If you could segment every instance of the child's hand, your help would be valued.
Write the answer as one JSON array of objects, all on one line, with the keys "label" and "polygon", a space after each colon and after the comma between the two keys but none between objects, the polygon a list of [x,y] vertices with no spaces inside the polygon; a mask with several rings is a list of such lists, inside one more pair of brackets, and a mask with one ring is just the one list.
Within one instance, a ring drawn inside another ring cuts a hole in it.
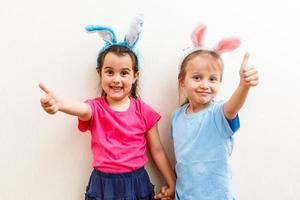
[{"label": "child's hand", "polygon": [[39,85],[40,89],[44,91],[45,93],[45,95],[40,99],[41,105],[46,112],[50,114],[55,114],[59,109],[59,98],[51,91],[46,88],[46,86],[41,83]]},{"label": "child's hand", "polygon": [[173,200],[175,191],[173,190],[175,189],[170,188],[167,186],[162,186],[160,192],[157,194],[156,194],[154,198],[156,199],[167,200]]},{"label": "child's hand", "polygon": [[244,57],[240,70],[240,85],[243,86],[248,87],[252,87],[258,85],[258,78],[259,80],[258,72],[255,66],[251,65],[248,64],[249,57],[250,57],[249,53],[246,53],[244,56]]}]

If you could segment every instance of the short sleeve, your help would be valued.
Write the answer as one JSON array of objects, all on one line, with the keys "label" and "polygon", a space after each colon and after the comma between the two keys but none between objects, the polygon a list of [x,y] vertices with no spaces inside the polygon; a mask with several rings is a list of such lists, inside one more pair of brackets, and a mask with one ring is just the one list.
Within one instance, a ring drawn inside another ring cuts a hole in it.
[{"label": "short sleeve", "polygon": [[239,116],[238,115],[233,119],[228,121],[229,125],[233,132],[236,132],[240,127]]},{"label": "short sleeve", "polygon": [[224,102],[222,101],[220,102],[216,102],[213,108],[213,112],[216,126],[217,126],[218,130],[226,136],[229,137],[233,135],[240,127],[239,116],[237,115],[234,119],[230,120],[230,121],[226,119],[224,112]]},{"label": "short sleeve", "polygon": [[174,122],[175,113],[176,112],[174,112],[171,117],[171,121],[170,134],[170,138],[173,139],[173,122],[174,124],[173,120]]},{"label": "short sleeve", "polygon": [[87,100],[84,102],[90,106],[92,111],[92,115],[90,119],[91,120],[85,121],[83,121],[78,118],[78,129],[82,132],[87,132],[85,131],[90,130],[90,127],[93,120],[94,112],[95,109],[94,108],[93,100]]},{"label": "short sleeve", "polygon": [[160,114],[155,111],[155,110],[145,103],[143,101],[142,106],[142,110],[143,116],[145,123],[146,128],[146,132],[150,130],[160,119],[161,118]]},{"label": "short sleeve", "polygon": [[170,138],[173,139],[173,125],[171,123],[170,132]]}]

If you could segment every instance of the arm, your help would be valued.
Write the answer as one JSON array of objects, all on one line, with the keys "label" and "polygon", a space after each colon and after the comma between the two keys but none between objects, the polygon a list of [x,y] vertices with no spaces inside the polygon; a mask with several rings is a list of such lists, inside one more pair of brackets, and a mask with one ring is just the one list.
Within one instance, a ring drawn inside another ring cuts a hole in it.
[{"label": "arm", "polygon": [[249,92],[250,88],[256,86],[258,83],[258,72],[256,68],[254,66],[248,65],[249,54],[247,53],[246,53],[243,60],[240,70],[240,83],[238,87],[230,98],[229,100],[224,103],[224,113],[225,117],[229,120],[231,120],[235,118],[239,110],[241,109],[245,102]]},{"label": "arm", "polygon": [[91,108],[88,104],[71,99],[59,97],[54,92],[47,89],[47,87],[40,83],[39,86],[45,93],[45,95],[40,99],[41,105],[46,112],[50,114],[54,114],[58,112],[59,111],[72,115],[79,117],[80,120],[86,121],[90,119],[92,114]]},{"label": "arm", "polygon": [[[149,151],[151,155],[153,160],[161,173],[166,181],[168,186],[168,189],[166,189],[166,196],[174,196],[175,188],[175,175],[172,169],[171,168],[170,164],[160,140],[157,124],[146,133]],[[160,198],[163,196],[157,197],[156,195],[156,198]]]}]

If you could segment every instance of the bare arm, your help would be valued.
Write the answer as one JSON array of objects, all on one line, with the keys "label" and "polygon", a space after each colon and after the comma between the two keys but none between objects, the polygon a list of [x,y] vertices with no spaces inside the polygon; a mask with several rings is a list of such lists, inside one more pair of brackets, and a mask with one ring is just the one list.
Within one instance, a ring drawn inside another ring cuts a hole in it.
[{"label": "bare arm", "polygon": [[40,83],[39,86],[45,93],[45,95],[40,99],[41,105],[46,112],[50,114],[54,114],[58,112],[59,111],[72,115],[79,117],[81,120],[86,121],[90,119],[91,117],[92,112],[90,107],[88,104],[75,100],[67,98],[63,98],[56,95],[53,91],[49,90],[46,86]]},{"label": "bare arm", "polygon": [[175,175],[172,169],[171,168],[170,164],[160,140],[157,124],[145,134],[147,138],[148,143],[148,147],[153,160],[161,173],[166,181],[168,186],[168,189],[166,189],[166,196],[170,196],[174,197],[175,189]]},{"label": "bare arm", "polygon": [[240,83],[238,87],[230,98],[229,100],[224,103],[224,114],[228,120],[231,120],[235,118],[239,110],[241,109],[245,102],[249,92],[250,88],[256,86],[258,83],[258,73],[257,69],[253,66],[248,64],[249,55],[250,54],[246,53],[243,60],[240,70]]}]

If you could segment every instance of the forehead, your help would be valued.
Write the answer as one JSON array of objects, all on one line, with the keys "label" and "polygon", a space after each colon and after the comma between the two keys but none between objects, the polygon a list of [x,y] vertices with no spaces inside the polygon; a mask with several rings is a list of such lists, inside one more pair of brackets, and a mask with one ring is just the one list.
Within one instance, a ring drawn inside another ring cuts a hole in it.
[{"label": "forehead", "polygon": [[132,69],[133,67],[133,63],[132,59],[129,54],[125,53],[126,54],[118,55],[114,53],[110,52],[106,54],[104,60],[103,65],[104,69],[105,67],[116,68],[128,68]]},{"label": "forehead", "polygon": [[207,71],[209,72],[216,73],[221,73],[222,70],[220,65],[217,59],[210,57],[199,55],[194,57],[187,62],[186,69],[187,72]]}]

